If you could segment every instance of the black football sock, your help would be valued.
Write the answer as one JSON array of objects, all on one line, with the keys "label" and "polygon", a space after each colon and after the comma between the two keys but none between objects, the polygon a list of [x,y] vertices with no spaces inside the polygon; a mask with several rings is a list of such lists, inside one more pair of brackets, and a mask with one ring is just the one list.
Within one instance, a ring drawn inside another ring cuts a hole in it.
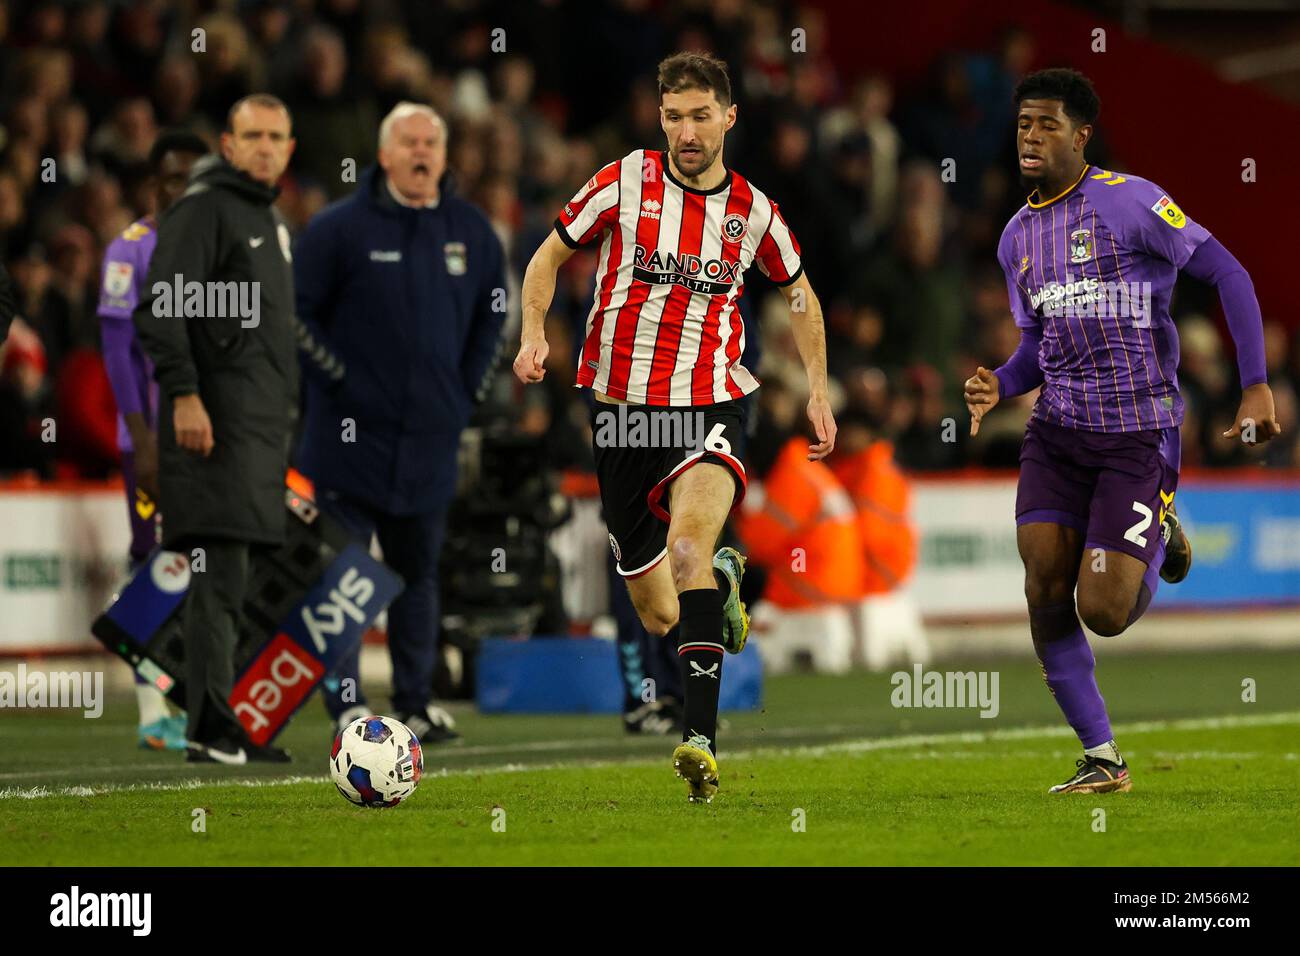
[{"label": "black football sock", "polygon": [[720,642],[723,629],[722,593],[713,587],[680,592],[679,598],[678,653],[684,688],[684,719],[683,740],[700,733],[709,739],[713,754],[717,753],[716,733],[720,683],[724,649]]}]

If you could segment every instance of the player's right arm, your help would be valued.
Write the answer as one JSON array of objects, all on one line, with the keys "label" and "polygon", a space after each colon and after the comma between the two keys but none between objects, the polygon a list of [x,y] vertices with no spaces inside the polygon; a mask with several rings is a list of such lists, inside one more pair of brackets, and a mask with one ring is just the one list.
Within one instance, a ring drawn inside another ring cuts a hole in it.
[{"label": "player's right arm", "polygon": [[525,273],[521,296],[522,302],[521,346],[513,365],[516,376],[525,384],[540,382],[545,374],[544,363],[549,351],[545,336],[545,317],[553,297],[558,270],[579,246],[591,241],[606,230],[617,227],[620,196],[620,171],[623,160],[609,163],[588,180],[564,207],[554,223],[554,228],[531,259]]},{"label": "player's right arm", "polygon": [[97,313],[100,323],[103,361],[119,413],[122,417],[132,442],[137,487],[154,500],[158,498],[158,470],[157,443],[136,386],[131,353],[135,335],[131,315],[139,297],[139,287],[145,279],[130,243],[138,243],[140,238],[128,239],[128,234],[133,234],[134,225],[111,243],[106,251],[101,273],[101,290]]},{"label": "player's right arm", "polygon": [[558,269],[572,256],[574,249],[565,244],[553,230],[530,260],[525,273],[522,290],[522,313],[521,346],[512,366],[516,375],[524,384],[540,382],[545,376],[544,364],[550,349],[545,337],[545,318],[554,294]]},{"label": "player's right arm", "polygon": [[982,419],[1003,397],[1014,397],[1031,391],[1043,383],[1043,375],[1038,358],[1042,335],[1041,322],[1031,309],[1018,278],[1023,268],[1028,262],[1027,258],[1015,259],[1014,219],[1004,232],[998,248],[998,260],[1006,278],[1010,309],[1016,325],[1021,331],[1021,341],[1013,355],[998,369],[991,371],[981,366],[964,384],[964,399],[971,417],[970,436],[976,436]]}]

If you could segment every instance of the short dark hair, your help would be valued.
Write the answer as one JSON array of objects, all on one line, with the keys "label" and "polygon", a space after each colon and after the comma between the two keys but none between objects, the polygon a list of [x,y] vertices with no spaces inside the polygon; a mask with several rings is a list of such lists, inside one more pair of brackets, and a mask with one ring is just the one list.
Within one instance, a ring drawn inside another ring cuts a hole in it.
[{"label": "short dark hair", "polygon": [[164,156],[170,152],[186,153],[202,156],[209,152],[209,146],[202,138],[192,131],[184,129],[169,129],[160,133],[152,146],[148,155],[148,167],[151,172],[158,173]]},{"label": "short dark hair", "polygon": [[233,133],[233,120],[240,108],[247,104],[267,108],[284,110],[292,128],[292,115],[286,104],[280,98],[268,93],[254,93],[243,97],[234,103],[228,111],[226,121],[226,132]]},{"label": "short dark hair", "polygon": [[706,53],[683,52],[672,55],[661,61],[658,67],[658,85],[660,100],[667,93],[676,93],[691,89],[712,91],[724,109],[732,104],[732,93],[726,63]]},{"label": "short dark hair", "polygon": [[1084,75],[1076,70],[1065,68],[1051,68],[1029,74],[1016,87],[1013,98],[1017,110],[1024,99],[1043,99],[1058,100],[1062,102],[1064,112],[1078,125],[1090,125],[1095,123],[1100,112],[1101,102],[1091,81]]}]

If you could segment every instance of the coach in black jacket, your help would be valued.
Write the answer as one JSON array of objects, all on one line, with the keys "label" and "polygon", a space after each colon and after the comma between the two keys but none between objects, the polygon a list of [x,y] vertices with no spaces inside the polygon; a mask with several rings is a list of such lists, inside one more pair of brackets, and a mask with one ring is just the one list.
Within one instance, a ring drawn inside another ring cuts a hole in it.
[{"label": "coach in black jacket", "polygon": [[[380,130],[379,167],[365,171],[352,195],[318,214],[299,237],[294,262],[298,315],[324,361],[307,362],[315,351],[309,344],[302,353],[307,380],[305,421],[297,465],[317,486],[317,502],[367,542],[377,534],[385,559],[406,581],[406,589],[388,610],[388,639],[393,668],[393,711],[426,745],[455,737],[448,714],[430,703],[439,629],[438,565],[448,508],[456,490],[458,442],[499,348],[505,316],[505,264],[501,244],[482,212],[440,186],[446,155],[445,125],[428,106],[402,102],[385,118]],[[355,655],[324,681],[326,704],[339,722],[370,712],[357,690]]]},{"label": "coach in black jacket", "polygon": [[163,215],[144,293],[132,317],[160,384],[159,475],[165,546],[191,557],[192,576],[184,613],[187,666],[188,760],[240,764],[248,760],[288,760],[283,751],[252,746],[228,703],[233,681],[233,658],[253,545],[278,545],[284,538],[284,482],[298,389],[290,235],[272,205],[293,148],[290,113],[276,98],[256,93],[233,106],[221,141],[224,158],[210,157],[195,165],[189,190]]}]

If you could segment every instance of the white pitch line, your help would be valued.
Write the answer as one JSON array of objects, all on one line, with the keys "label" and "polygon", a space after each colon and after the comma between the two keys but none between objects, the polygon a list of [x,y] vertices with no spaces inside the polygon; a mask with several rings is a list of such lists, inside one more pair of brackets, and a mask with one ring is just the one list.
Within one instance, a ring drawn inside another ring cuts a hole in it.
[{"label": "white pitch line", "polygon": [[[1239,760],[1270,759],[1293,761],[1300,759],[1300,753],[1228,752],[1211,750],[1183,752],[1149,751],[1126,748],[1122,751],[1124,756],[1132,764],[1138,757],[1145,761],[1218,760],[1235,761]],[[882,757],[909,760],[987,759],[989,755],[986,751],[946,750],[932,750],[903,754],[881,753]],[[1007,759],[1035,759],[1045,757],[1064,759],[1078,756],[1078,751],[1053,750],[1049,752],[1041,750],[1027,750],[1009,751],[999,751],[999,757]]]},{"label": "white pitch line", "polygon": [[[1070,736],[1071,730],[1054,726],[1016,728],[983,732],[963,732],[868,739],[786,748],[763,748],[725,752],[724,760],[741,760],[780,755],[823,756],[834,753],[859,753],[936,746],[957,743],[979,743]],[[45,787],[0,789],[0,799],[33,799],[52,796],[94,796],[121,792],[190,790],[226,786],[281,786],[307,782],[320,783],[329,781],[327,776],[297,776],[243,779],[197,778],[183,781],[137,784],[63,787],[53,791]],[[1225,715],[1220,717],[1146,721],[1118,725],[1115,733],[1131,735],[1172,730],[1208,730],[1300,724],[1300,711],[1257,715]],[[660,760],[632,757],[628,759],[536,764],[509,764],[426,771],[425,778],[523,772],[650,765]],[[1182,753],[1155,751],[1149,755],[1156,759],[1245,759],[1265,754],[1200,751]],[[1294,753],[1271,755],[1286,760],[1298,759]],[[103,769],[121,770],[146,768],[122,765]],[[35,773],[1,775],[5,778],[42,775]],[[950,754],[938,753],[933,756],[940,758]],[[523,744],[513,750],[527,749]]]},{"label": "white pitch line", "polygon": [[14,772],[0,774],[0,780],[15,780],[36,777],[74,776],[91,771],[113,771],[132,770],[146,771],[175,769],[177,765],[184,763],[184,757],[180,755],[175,763],[114,764],[82,764],[78,767],[50,768],[46,770]]},{"label": "white pitch line", "polygon": [[67,787],[51,790],[45,787],[37,787],[25,790],[14,788],[0,790],[0,799],[36,799],[53,796],[97,796],[114,793],[194,790],[217,785],[224,786],[266,787],[325,782],[328,777],[290,776],[289,777],[257,778],[234,780],[204,780],[199,778],[165,783],[131,784],[122,785],[112,784],[95,787],[79,786]]},{"label": "white pitch line", "polygon": [[[1052,726],[983,731],[971,731],[932,735],[916,735],[837,742],[797,748],[800,755],[817,756],[834,753],[851,753],[956,743],[981,743],[1049,737],[1072,737],[1074,731],[1068,727]],[[1295,711],[1258,715],[1225,715],[1220,717],[1143,721],[1119,725],[1115,728],[1116,736],[1175,730],[1210,730],[1295,724],[1300,723],[1300,712]]]},{"label": "white pitch line", "polygon": [[[513,744],[460,746],[455,744],[448,745],[445,750],[439,747],[439,755],[456,756],[486,756],[521,753],[543,753],[556,751],[599,750],[625,745],[635,748],[634,754],[648,749],[654,741],[648,737],[633,742],[621,734],[607,737],[588,737],[577,739],[522,742]],[[0,781],[16,781],[25,779],[83,775],[88,771],[103,770],[113,771],[174,769],[176,765],[154,763],[133,765],[109,762],[102,764],[82,764],[75,767],[53,768],[36,771],[17,771],[0,773]],[[847,729],[844,725],[837,724],[812,727],[777,728],[761,732],[765,737],[783,738],[840,733]],[[178,762],[183,762],[183,756],[178,752]],[[432,755],[426,748],[426,756]]]}]

